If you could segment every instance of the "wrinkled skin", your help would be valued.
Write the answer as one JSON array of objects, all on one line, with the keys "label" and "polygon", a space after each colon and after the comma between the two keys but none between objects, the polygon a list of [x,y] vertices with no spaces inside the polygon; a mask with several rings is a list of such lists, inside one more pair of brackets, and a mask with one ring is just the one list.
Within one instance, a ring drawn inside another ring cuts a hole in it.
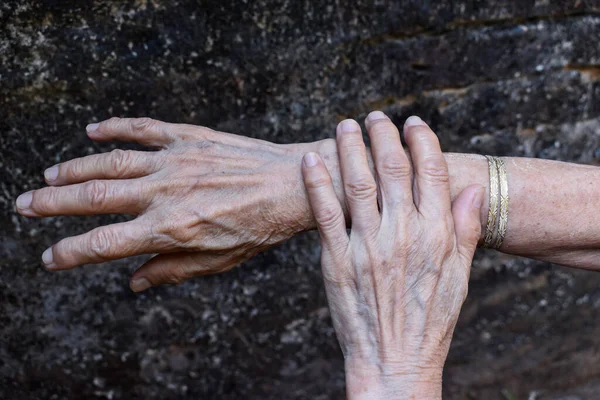
[{"label": "wrinkled skin", "polygon": [[410,117],[404,128],[406,141],[411,151],[414,182],[411,177],[411,165],[402,147],[397,128],[382,112],[373,112],[367,117],[366,124],[372,145],[375,176],[371,173],[360,127],[354,120],[345,120],[337,128],[337,142],[345,197],[352,223],[351,234],[347,234],[344,213],[325,164],[316,153],[308,153],[303,160],[303,177],[322,240],[322,269],[333,322],[345,359],[348,398],[353,399],[441,399],[441,375],[461,306],[466,298],[471,262],[481,232],[480,211],[486,190],[480,185],[469,186],[451,203],[448,168],[436,136],[426,124],[417,117]]},{"label": "wrinkled skin", "polygon": [[138,215],[131,221],[97,228],[82,235],[63,239],[43,253],[43,261],[50,270],[69,269],[86,263],[97,263],[142,254],[159,253],[138,270],[131,281],[132,290],[138,291],[163,283],[179,283],[193,276],[226,271],[265,249],[291,237],[299,228],[290,231],[272,212],[274,202],[281,204],[295,191],[293,184],[279,178],[298,171],[303,152],[297,146],[286,146],[215,131],[198,126],[170,124],[149,119],[113,119],[88,126],[88,136],[97,141],[118,140],[136,142],[159,149],[159,151],[129,151],[115,150],[110,153],[93,155],[65,162],[47,170],[44,177],[50,186],[24,194],[17,201],[17,209],[22,215],[34,217],[117,213]]},{"label": "wrinkled skin", "polygon": [[[148,119],[115,119],[88,126],[88,136],[94,140],[114,140],[136,142],[158,149],[158,151],[115,151],[67,161],[47,170],[44,175],[50,187],[28,192],[17,199],[17,211],[24,216],[88,215],[106,213],[138,214],[134,221],[99,228],[81,236],[65,239],[43,253],[43,261],[51,270],[68,269],[86,263],[96,263],[141,254],[160,254],[134,274],[130,283],[133,290],[140,291],[156,285],[179,283],[193,276],[226,271],[255,254],[288,238],[299,232],[317,228],[302,182],[301,161],[305,154],[312,151],[321,155],[332,176],[338,197],[347,213],[340,173],[335,138],[312,143],[280,145],[196,126],[165,123]],[[598,231],[595,219],[597,168],[539,160],[507,158],[511,195],[509,230],[502,251],[574,267],[598,270]],[[484,157],[475,155],[445,154],[451,173],[450,183],[453,200],[470,184],[488,185],[487,162]],[[481,211],[485,225],[487,206],[486,201]],[[548,191],[548,185],[555,185],[557,191]]]}]

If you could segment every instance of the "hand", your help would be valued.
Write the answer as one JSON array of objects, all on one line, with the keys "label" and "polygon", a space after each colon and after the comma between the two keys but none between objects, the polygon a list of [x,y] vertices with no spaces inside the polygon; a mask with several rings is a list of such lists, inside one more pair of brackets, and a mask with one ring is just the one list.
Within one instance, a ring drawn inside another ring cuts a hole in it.
[{"label": "hand", "polygon": [[[301,145],[286,146],[215,131],[198,126],[170,124],[149,119],[113,119],[88,126],[88,134],[93,140],[102,141],[116,140],[137,142],[161,150],[148,152],[116,150],[110,153],[93,155],[65,162],[46,170],[45,177],[50,186],[21,195],[17,201],[17,212],[30,217],[118,213],[138,215],[134,220],[97,228],[82,235],[63,239],[43,253],[43,261],[50,270],[63,270],[89,263],[97,263],[142,254],[160,253],[135,272],[130,285],[135,292],[166,283],[178,283],[190,277],[229,270],[258,252],[285,240],[304,227],[296,225],[288,226],[287,221],[302,223],[301,218],[286,218],[274,205],[284,204],[294,210],[294,190],[302,191],[299,162],[306,151]],[[285,176],[293,176],[293,180],[281,179]]]},{"label": "hand", "polygon": [[437,138],[430,128],[417,117],[410,117],[404,127],[405,138],[412,154],[414,181],[411,177],[411,165],[402,147],[397,128],[382,112],[372,112],[365,121],[371,141],[376,178],[370,172],[360,126],[353,120],[342,121],[337,130],[338,151],[346,203],[352,223],[352,230],[348,237],[342,207],[336,195],[326,166],[317,154],[309,153],[304,158],[302,168],[306,189],[322,239],[322,270],[334,327],[345,359],[348,398],[388,399],[399,398],[440,399],[442,370],[459,313],[466,296],[471,262],[481,232],[480,213],[485,191],[477,184],[466,188],[451,205],[448,169]]}]

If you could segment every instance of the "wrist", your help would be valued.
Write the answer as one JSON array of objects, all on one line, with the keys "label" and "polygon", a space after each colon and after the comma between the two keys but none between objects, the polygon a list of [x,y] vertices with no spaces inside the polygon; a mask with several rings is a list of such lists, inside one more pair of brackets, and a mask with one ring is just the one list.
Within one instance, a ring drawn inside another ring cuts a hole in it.
[{"label": "wrist", "polygon": [[434,367],[418,368],[413,366],[405,367],[396,366],[392,368],[379,365],[374,367],[370,366],[366,362],[359,366],[354,362],[350,363],[346,360],[346,382],[347,398],[352,400],[373,399],[405,399],[436,400],[441,399],[442,391],[442,367]]},{"label": "wrist", "polygon": [[444,153],[447,163],[450,176],[450,188],[452,201],[465,189],[474,184],[478,184],[484,187],[486,191],[485,199],[481,208],[480,213],[481,226],[480,243],[482,243],[485,233],[487,225],[487,216],[489,208],[489,178],[487,164],[487,160],[484,155],[472,154]]},{"label": "wrist", "polygon": [[285,151],[286,156],[284,160],[281,164],[273,168],[276,175],[277,185],[277,190],[270,189],[273,196],[272,213],[275,224],[274,229],[280,231],[284,226],[287,231],[287,235],[291,237],[300,232],[316,229],[316,225],[309,202],[308,197],[303,181],[301,169],[301,165],[304,155],[310,152],[320,153],[321,144],[327,140],[323,141],[282,145]]},{"label": "wrist", "polygon": [[309,152],[314,152],[319,154],[325,163],[332,178],[336,192],[343,206],[344,204],[336,143],[334,139],[326,139],[314,142],[283,145],[287,154],[285,164],[277,172],[281,183],[284,187],[280,189],[282,196],[274,205],[277,223],[288,227],[292,236],[303,231],[314,230],[317,226],[312,213],[303,180],[301,169],[302,158]]},{"label": "wrist", "polygon": [[[294,167],[289,169],[287,176],[283,178],[291,183],[291,191],[293,198],[289,204],[285,206],[283,211],[285,221],[295,217],[295,221],[289,221],[289,225],[294,225],[295,233],[315,229],[316,224],[312,215],[302,180],[301,167],[302,157],[309,152],[316,152],[321,156],[331,176],[334,188],[343,208],[346,214],[343,188],[335,139],[326,139],[314,142],[286,145]],[[450,174],[450,186],[452,199],[459,195],[465,188],[475,183],[482,185],[488,190],[489,185],[486,166],[487,162],[484,156],[472,154],[445,153],[447,163]],[[486,201],[481,209],[482,231],[482,238],[484,234],[487,218],[488,202]],[[369,162],[374,170],[370,152],[368,150]],[[410,161],[410,153],[406,152]]]}]

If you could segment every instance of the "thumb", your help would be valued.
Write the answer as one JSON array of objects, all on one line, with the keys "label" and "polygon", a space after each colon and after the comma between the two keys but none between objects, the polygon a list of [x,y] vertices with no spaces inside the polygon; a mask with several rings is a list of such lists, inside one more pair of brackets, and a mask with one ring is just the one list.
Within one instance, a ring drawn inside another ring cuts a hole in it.
[{"label": "thumb", "polygon": [[309,153],[305,155],[302,164],[302,170],[303,178],[309,201],[311,207],[325,248],[334,251],[340,248],[348,243],[348,236],[346,232],[346,224],[341,205],[334,190],[331,177],[327,168],[318,154],[314,153]]},{"label": "thumb", "polygon": [[130,281],[130,288],[135,292],[140,292],[154,286],[158,286],[164,284],[179,284],[190,278],[198,276],[223,272],[230,269],[244,261],[243,259],[238,260],[228,256],[216,256],[207,254],[182,252],[176,253],[158,255],[150,259],[135,272]]},{"label": "thumb", "polygon": [[472,185],[463,190],[454,201],[452,208],[452,213],[453,217],[458,250],[465,260],[469,260],[469,266],[481,235],[481,206],[482,208],[485,192],[485,188],[480,185]]}]

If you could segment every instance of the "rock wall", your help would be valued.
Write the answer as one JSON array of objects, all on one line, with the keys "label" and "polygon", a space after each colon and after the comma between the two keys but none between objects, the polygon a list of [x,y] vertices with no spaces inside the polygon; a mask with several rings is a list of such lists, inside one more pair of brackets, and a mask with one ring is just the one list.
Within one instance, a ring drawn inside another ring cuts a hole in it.
[{"label": "rock wall", "polygon": [[[57,162],[112,148],[90,142],[84,133],[85,124],[113,116],[148,116],[173,122],[193,123],[277,142],[309,141],[332,136],[336,122],[345,117],[363,118],[370,109],[383,109],[400,124],[410,114],[419,114],[437,130],[445,150],[536,157],[600,164],[600,0],[585,0],[291,1],[42,0],[4,0],[0,5],[0,399],[196,399],[335,399],[344,397],[343,365],[329,318],[318,265],[318,237],[314,234],[302,235],[224,275],[195,280],[135,296],[127,287],[128,277],[141,260],[132,259],[60,273],[46,272],[39,261],[41,252],[58,239],[118,220],[116,216],[32,220],[15,215],[13,204],[17,194],[43,185],[42,169]],[[475,260],[470,291],[447,364],[444,388],[447,399],[593,399],[600,393],[600,324],[600,275],[482,251]]]}]

